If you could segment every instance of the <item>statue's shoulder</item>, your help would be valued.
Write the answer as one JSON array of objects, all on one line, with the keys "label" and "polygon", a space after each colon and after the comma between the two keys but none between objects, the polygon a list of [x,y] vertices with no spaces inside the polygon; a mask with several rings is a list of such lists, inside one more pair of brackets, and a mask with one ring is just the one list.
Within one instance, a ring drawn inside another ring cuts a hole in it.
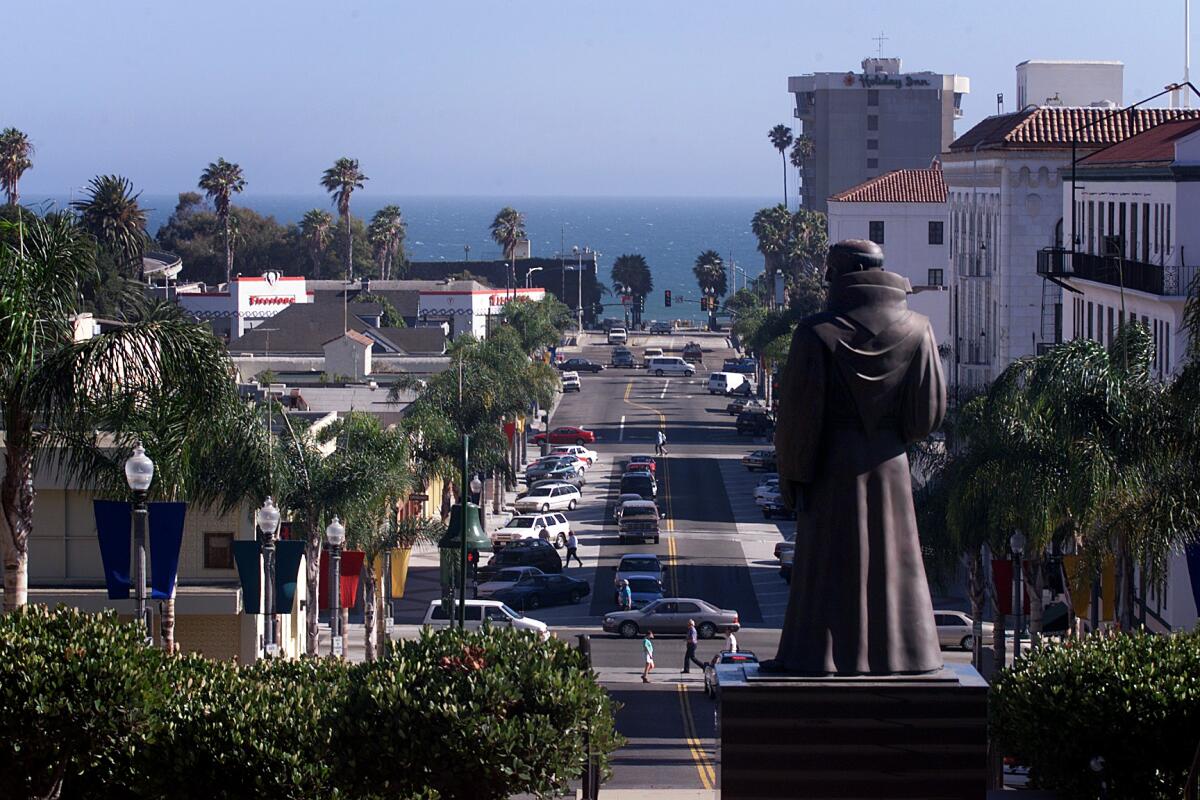
[{"label": "statue's shoulder", "polygon": [[845,322],[837,315],[831,311],[822,311],[804,318],[797,323],[797,328],[817,332],[825,329],[845,327]]}]

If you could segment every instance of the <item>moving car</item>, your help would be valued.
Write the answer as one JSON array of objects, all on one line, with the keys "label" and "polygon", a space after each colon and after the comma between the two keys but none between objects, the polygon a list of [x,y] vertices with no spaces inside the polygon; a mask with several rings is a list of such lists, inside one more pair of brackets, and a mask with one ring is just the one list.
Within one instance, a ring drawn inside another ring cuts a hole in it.
[{"label": "moving car", "polygon": [[766,409],[760,401],[752,397],[741,397],[731,401],[726,407],[726,411],[730,414],[735,416],[747,411],[753,410],[759,413],[765,413]]},{"label": "moving car", "polygon": [[587,372],[597,373],[603,370],[604,366],[601,364],[582,357],[574,357],[561,362],[557,365],[559,369],[564,371]]},{"label": "moving car", "polygon": [[520,566],[498,570],[489,580],[478,585],[476,590],[477,598],[490,598],[495,592],[509,587],[528,575],[543,575],[542,570],[536,567],[528,566]]},{"label": "moving car", "polygon": [[696,598],[663,598],[641,609],[613,612],[605,615],[603,625],[604,631],[618,633],[625,638],[633,638],[649,630],[657,634],[683,634],[687,632],[689,619],[695,621],[699,638],[709,639],[716,635],[739,630],[740,626],[737,611],[722,609]]},{"label": "moving car", "polygon": [[592,431],[574,426],[561,426],[551,431],[536,434],[532,440],[535,444],[539,444],[543,441],[548,440],[550,444],[571,444],[582,445],[596,442],[596,436]]},{"label": "moving car", "polygon": [[744,380],[734,388],[727,390],[725,395],[733,397],[753,398],[756,393],[756,385],[751,377],[746,376]]},{"label": "moving car", "polygon": [[684,348],[682,354],[683,359],[690,362],[703,362],[703,351],[700,345],[695,342],[689,342]]},{"label": "moving car", "polygon": [[563,445],[554,447],[549,454],[552,456],[574,456],[587,462],[589,466],[595,463],[598,458],[598,453],[583,446],[579,445]]},{"label": "moving car", "polygon": [[743,357],[739,358],[728,358],[723,361],[722,371],[735,372],[743,374],[754,374],[757,370],[757,360],[751,357]]},{"label": "moving car", "polygon": [[711,699],[716,699],[719,683],[717,665],[757,664],[758,660],[754,652],[745,650],[731,651],[726,650],[718,653],[705,665],[703,673],[704,677],[704,691]]},{"label": "moving car", "polygon": [[789,549],[783,549],[779,551],[780,571],[780,576],[786,583],[790,585],[790,579],[792,574],[794,562],[795,550],[794,546]]},{"label": "moving car", "polygon": [[648,366],[650,359],[662,357],[665,355],[661,347],[646,347],[643,352],[643,364]]},{"label": "moving car", "polygon": [[633,608],[642,608],[662,598],[664,594],[661,578],[653,574],[631,574],[625,579],[629,581]]},{"label": "moving car", "polygon": [[[467,599],[466,604],[466,628],[474,630],[480,629],[485,622],[492,626],[506,625],[517,629],[531,631],[543,636],[549,631],[548,626],[543,622],[524,616],[501,602],[493,600]],[[430,627],[449,627],[452,621],[449,614],[442,608],[440,600],[433,600],[427,610],[423,624]]]},{"label": "moving car", "polygon": [[769,496],[760,503],[760,506],[764,519],[771,519],[775,517],[780,517],[786,519],[795,519],[796,515],[794,510],[786,506],[780,494],[777,493]]},{"label": "moving car", "polygon": [[642,497],[638,494],[634,493],[619,494],[615,501],[614,508],[614,518],[618,525],[623,512],[624,504],[631,501],[642,501]]},{"label": "moving car", "polygon": [[633,553],[622,556],[616,568],[614,579],[614,592],[619,591],[621,581],[627,579],[631,580],[636,576],[644,576],[648,575],[657,579],[660,583],[664,580],[665,572],[663,567],[657,556],[652,553]]},{"label": "moving car", "polygon": [[549,540],[559,547],[563,547],[571,527],[563,514],[555,512],[546,514],[517,515],[509,519],[502,528],[490,534],[493,546],[499,548],[517,541],[540,538],[542,529],[548,530]]},{"label": "moving car", "polygon": [[736,431],[738,435],[747,434],[757,436],[767,435],[774,427],[774,418],[763,409],[747,409],[739,413],[736,422]]},{"label": "moving car", "polygon": [[712,372],[708,378],[707,389],[710,394],[728,394],[734,392],[747,383],[745,376],[739,373],[731,372]]},{"label": "moving car", "polygon": [[632,352],[626,349],[619,348],[612,351],[611,362],[611,367],[636,368],[636,361]]},{"label": "moving car", "polygon": [[505,588],[494,593],[493,597],[521,611],[565,603],[576,604],[590,593],[590,586],[586,581],[560,574],[558,575],[529,575]]},{"label": "moving car", "polygon": [[644,500],[655,500],[657,496],[657,484],[654,478],[647,472],[639,472],[626,473],[621,479],[619,489],[619,494],[637,494]]},{"label": "moving car", "polygon": [[581,392],[581,382],[578,372],[567,371],[562,373],[561,378],[562,391],[565,393],[570,391]]},{"label": "moving car", "polygon": [[672,375],[690,377],[696,373],[694,367],[682,358],[675,356],[663,356],[650,359],[646,365],[646,369],[652,374],[658,376]]},{"label": "moving car", "polygon": [[742,458],[741,462],[749,471],[753,471],[757,469],[775,471],[776,469],[776,453],[774,449],[762,449],[753,451]]},{"label": "moving car", "polygon": [[790,552],[794,553],[795,545],[794,541],[789,541],[785,540],[776,543],[774,550],[774,555],[776,559],[782,561],[783,555],[786,552]]},{"label": "moving car", "polygon": [[519,512],[528,512],[539,511],[543,513],[553,510],[574,510],[581,499],[581,495],[577,487],[566,485],[558,486],[545,486],[534,489],[514,502],[514,508]]},{"label": "moving car", "polygon": [[551,544],[539,539],[530,539],[512,543],[494,554],[486,566],[480,567],[477,572],[477,581],[487,581],[500,570],[505,568],[523,566],[535,566],[547,574],[557,574],[562,572],[562,559]]},{"label": "moving car", "polygon": [[756,504],[760,505],[769,498],[779,495],[779,479],[777,475],[775,478],[760,482],[756,487],[754,491],[754,496]]},{"label": "moving car", "polygon": [[670,335],[673,331],[673,325],[669,322],[665,322],[653,321],[650,326],[649,331],[652,334],[665,334]]},{"label": "moving car", "polygon": [[[941,610],[935,610],[934,614],[939,642],[942,647],[957,647],[968,651],[973,650],[974,642],[974,621],[969,615],[959,611]],[[982,631],[985,641],[990,641],[994,631],[994,624],[985,620],[982,624]]]},{"label": "moving car", "polygon": [[634,539],[643,542],[652,540],[656,545],[660,540],[659,521],[661,516],[657,506],[653,501],[640,500],[625,502],[619,524],[619,539],[622,544]]},{"label": "moving car", "polygon": [[644,465],[651,473],[656,473],[656,457],[648,455],[632,455],[627,462],[627,471]]},{"label": "moving car", "polygon": [[625,327],[614,326],[609,329],[607,335],[607,340],[608,344],[625,344],[627,340],[627,333]]}]

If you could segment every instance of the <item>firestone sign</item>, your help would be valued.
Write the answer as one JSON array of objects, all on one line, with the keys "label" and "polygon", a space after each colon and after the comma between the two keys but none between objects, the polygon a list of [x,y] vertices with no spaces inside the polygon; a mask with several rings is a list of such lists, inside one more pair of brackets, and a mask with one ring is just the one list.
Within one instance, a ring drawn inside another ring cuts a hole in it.
[{"label": "firestone sign", "polygon": [[281,305],[290,304],[296,302],[295,296],[249,296],[249,303],[251,306],[262,305]]}]

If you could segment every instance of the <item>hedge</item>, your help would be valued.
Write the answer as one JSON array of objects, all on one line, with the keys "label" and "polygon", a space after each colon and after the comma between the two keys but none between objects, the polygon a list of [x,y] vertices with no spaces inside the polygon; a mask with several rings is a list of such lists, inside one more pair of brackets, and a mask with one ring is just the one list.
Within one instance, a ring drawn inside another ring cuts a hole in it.
[{"label": "hedge", "polygon": [[441,631],[394,644],[378,662],[355,664],[328,659],[272,660],[243,666],[191,656],[169,656],[143,645],[138,628],[107,613],[92,616],[72,609],[31,606],[0,618],[0,784],[15,797],[130,798],[453,798],[495,800],[525,793],[546,797],[563,792],[582,769],[586,734],[608,770],[608,755],[621,744],[614,727],[614,705],[586,668],[582,655],[564,643],[506,629],[477,632]]},{"label": "hedge", "polygon": [[1000,674],[990,693],[989,712],[992,734],[1003,754],[1014,756],[1029,768],[1033,785],[1055,791],[1062,800],[1093,800],[1100,795],[1100,776],[1089,767],[1095,755],[1102,757],[1109,798],[1136,798],[1140,800],[1177,800],[1183,795],[1187,774],[1200,740],[1200,636],[1187,633],[1163,636],[1146,632],[1110,636],[1101,634],[1036,649]]}]

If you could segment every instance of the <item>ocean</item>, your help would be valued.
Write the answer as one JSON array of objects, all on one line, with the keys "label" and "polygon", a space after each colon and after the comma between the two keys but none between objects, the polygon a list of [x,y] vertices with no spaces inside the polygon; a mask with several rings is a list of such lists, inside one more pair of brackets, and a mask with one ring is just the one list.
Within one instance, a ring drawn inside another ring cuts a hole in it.
[{"label": "ocean", "polygon": [[[569,258],[572,246],[588,247],[600,253],[600,280],[611,286],[610,268],[617,255],[638,253],[645,257],[653,273],[654,290],[646,299],[645,319],[705,319],[695,300],[699,293],[691,270],[698,253],[712,248],[753,277],[763,272],[763,262],[749,224],[756,210],[778,202],[778,198],[582,198],[551,197],[499,198],[494,197],[378,196],[365,189],[353,195],[352,214],[367,219],[383,206],[394,203],[402,209],[408,228],[405,249],[411,261],[462,260],[465,246],[470,246],[469,259],[500,259],[500,248],[490,240],[488,228],[498,209],[508,204],[524,213],[533,256],[555,257],[563,246]],[[309,208],[320,208],[336,213],[327,194],[306,196],[245,195],[234,201],[286,224],[296,223]],[[176,203],[175,195],[142,195],[141,202],[148,211],[151,234],[167,220]],[[27,205],[67,204],[67,197],[22,196]],[[669,310],[663,306],[663,290],[670,289],[676,301]],[[746,279],[743,274],[729,270],[731,292],[735,276],[740,287]],[[606,311],[606,316],[620,316],[618,308]],[[288,265],[280,265],[281,271],[288,272]],[[687,296],[692,302],[677,302]]]}]

